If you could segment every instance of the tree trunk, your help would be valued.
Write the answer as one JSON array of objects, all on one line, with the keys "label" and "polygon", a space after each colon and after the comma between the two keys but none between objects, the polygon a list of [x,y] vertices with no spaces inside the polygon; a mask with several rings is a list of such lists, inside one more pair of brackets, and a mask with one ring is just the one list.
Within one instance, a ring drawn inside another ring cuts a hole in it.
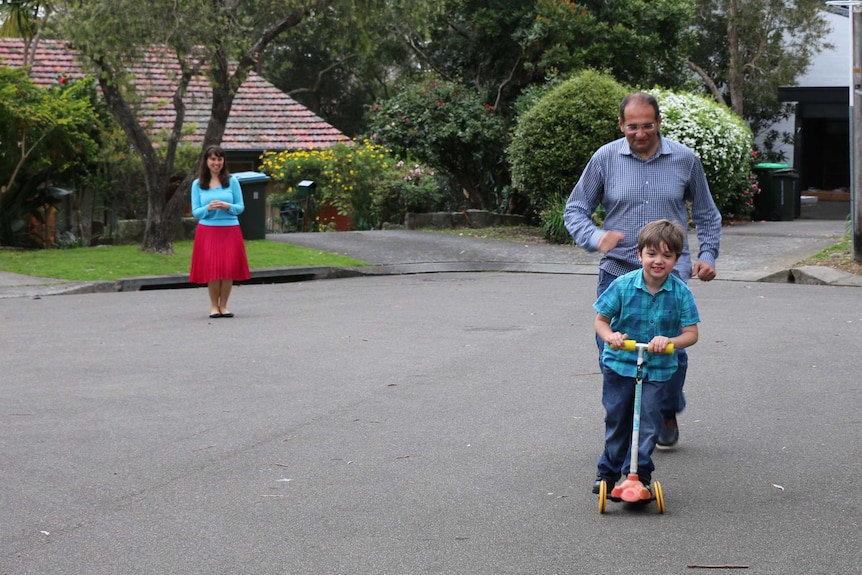
[{"label": "tree trunk", "polygon": [[731,0],[728,4],[729,10],[727,24],[727,29],[729,56],[728,80],[731,103],[731,109],[739,118],[744,118],[744,88],[743,59],[740,53],[740,42],[738,26],[739,14],[738,0]]},{"label": "tree trunk", "polygon": [[103,61],[96,59],[95,62],[105,73],[99,76],[99,84],[108,107],[126,134],[134,148],[141,157],[148,200],[147,223],[142,250],[162,253],[172,253],[172,229],[165,229],[165,193],[168,187],[168,180],[165,167],[160,161],[148,136],[137,120],[131,108],[122,95],[112,76],[110,69]]},{"label": "tree trunk", "polygon": [[160,160],[148,135],[137,119],[131,107],[122,94],[118,86],[116,76],[105,60],[100,58],[93,58],[94,63],[104,72],[99,77],[99,84],[108,107],[122,128],[142,160],[148,203],[146,226],[141,250],[150,252],[173,254],[173,238],[181,217],[184,194],[176,193],[169,203],[167,197],[176,149],[180,138],[185,112],[183,97],[196,68],[191,68],[182,63],[183,72],[173,97],[173,101],[176,115],[172,132],[167,143],[164,158]]},{"label": "tree trunk", "polygon": [[[176,115],[173,129],[166,146],[163,161],[159,160],[152,142],[138,121],[133,111],[117,86],[118,77],[105,60],[91,55],[91,59],[102,72],[99,76],[99,83],[108,107],[123,129],[132,145],[142,158],[148,200],[147,223],[141,250],[159,253],[173,253],[173,239],[185,207],[189,202],[190,185],[195,177],[190,175],[185,178],[171,198],[167,198],[176,149],[180,140],[185,112],[184,95],[193,76],[199,72],[204,62],[188,63],[182,54],[177,54],[182,73],[173,96],[173,102]],[[213,85],[211,115],[201,148],[221,143],[236,93],[255,65],[260,54],[269,43],[284,31],[300,23],[312,6],[302,10],[295,11],[276,23],[264,32],[249,52],[241,57],[232,75],[226,51],[218,41],[211,59],[209,75]],[[324,4],[318,1],[314,6]]]}]

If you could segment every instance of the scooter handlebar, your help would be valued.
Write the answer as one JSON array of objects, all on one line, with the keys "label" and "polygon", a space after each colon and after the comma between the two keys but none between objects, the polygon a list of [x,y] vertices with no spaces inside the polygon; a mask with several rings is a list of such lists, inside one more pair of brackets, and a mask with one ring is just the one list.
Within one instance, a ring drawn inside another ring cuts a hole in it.
[{"label": "scooter handlebar", "polygon": [[[615,349],[622,349],[628,351],[637,351],[640,347],[646,351],[648,347],[648,343],[639,343],[634,340],[624,340],[624,345],[620,348]],[[670,342],[662,353],[667,354],[672,354],[674,351],[674,345]]]}]

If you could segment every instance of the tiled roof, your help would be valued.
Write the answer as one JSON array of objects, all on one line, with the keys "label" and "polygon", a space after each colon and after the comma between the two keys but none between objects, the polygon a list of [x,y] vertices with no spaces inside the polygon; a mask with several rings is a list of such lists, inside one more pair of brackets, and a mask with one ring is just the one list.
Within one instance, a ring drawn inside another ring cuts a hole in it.
[{"label": "tiled roof", "polygon": [[[290,149],[327,148],[337,142],[348,142],[349,138],[285,94],[253,71],[241,87],[234,100],[221,146],[227,151],[276,151]],[[176,60],[153,48],[132,71],[136,77],[136,86],[144,98],[138,117],[151,133],[171,129],[175,114],[171,103],[176,83],[172,78],[180,72]],[[77,79],[83,77],[84,73],[74,51],[57,40],[41,40],[30,76],[37,85],[44,86],[58,83],[62,77]],[[208,81],[204,76],[197,76],[191,82],[184,99],[186,104],[185,129],[194,128],[193,132],[183,137],[184,142],[201,144],[210,115],[211,91]],[[23,40],[14,38],[0,38],[0,64],[19,68],[23,63]]]}]

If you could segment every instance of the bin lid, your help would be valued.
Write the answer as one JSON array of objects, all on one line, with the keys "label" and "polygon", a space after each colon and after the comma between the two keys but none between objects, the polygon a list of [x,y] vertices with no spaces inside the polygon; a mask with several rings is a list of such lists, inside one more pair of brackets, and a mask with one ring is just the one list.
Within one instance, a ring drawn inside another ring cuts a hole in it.
[{"label": "bin lid", "polygon": [[270,177],[264,173],[251,171],[241,172],[231,174],[235,176],[240,183],[247,182],[265,182],[270,180]]},{"label": "bin lid", "polygon": [[759,163],[754,166],[755,169],[788,169],[791,167],[787,164],[781,163]]}]

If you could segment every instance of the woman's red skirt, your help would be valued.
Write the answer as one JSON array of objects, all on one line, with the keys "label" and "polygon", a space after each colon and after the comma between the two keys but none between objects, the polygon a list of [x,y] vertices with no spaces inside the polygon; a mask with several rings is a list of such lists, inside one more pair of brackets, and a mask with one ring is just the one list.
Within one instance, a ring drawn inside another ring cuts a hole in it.
[{"label": "woman's red skirt", "polygon": [[244,281],[250,279],[250,272],[241,227],[237,225],[231,226],[213,226],[197,224],[195,232],[189,281],[192,283],[203,284],[218,280]]}]

